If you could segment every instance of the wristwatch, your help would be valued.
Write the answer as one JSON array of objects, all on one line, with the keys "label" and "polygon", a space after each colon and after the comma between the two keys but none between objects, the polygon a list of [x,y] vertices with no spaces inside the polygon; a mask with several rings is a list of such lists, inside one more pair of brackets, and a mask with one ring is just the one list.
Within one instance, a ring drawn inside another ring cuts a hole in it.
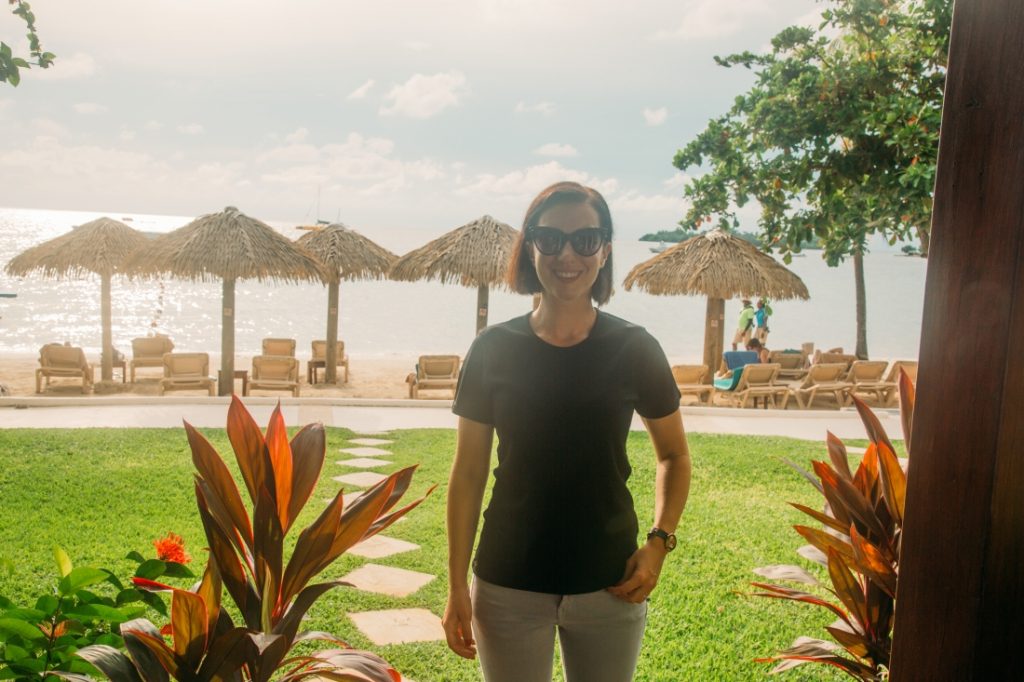
[{"label": "wristwatch", "polygon": [[658,537],[663,541],[666,551],[670,552],[676,548],[677,544],[677,539],[675,533],[669,533],[657,527],[653,527],[647,534],[647,539],[649,540],[653,537]]}]

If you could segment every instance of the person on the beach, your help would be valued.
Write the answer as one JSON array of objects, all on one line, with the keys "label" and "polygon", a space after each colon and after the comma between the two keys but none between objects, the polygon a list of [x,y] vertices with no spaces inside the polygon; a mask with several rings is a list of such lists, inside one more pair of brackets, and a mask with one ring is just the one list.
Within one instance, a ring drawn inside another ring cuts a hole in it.
[{"label": "person on the beach", "polygon": [[745,345],[752,337],[752,333],[754,324],[755,312],[750,299],[742,299],[743,307],[739,316],[737,324],[737,329],[732,344],[732,350],[736,351],[740,343]]},{"label": "person on the beach", "polygon": [[766,343],[767,337],[769,332],[768,319],[772,314],[772,310],[766,298],[759,298],[754,314],[756,326],[754,337],[759,340],[762,344]]},{"label": "person on the beach", "polygon": [[[509,284],[520,293],[540,293],[540,303],[533,312],[486,329],[473,341],[460,376],[453,410],[459,417],[457,447],[448,489],[449,596],[443,620],[448,646],[465,659],[478,655],[486,682],[547,682],[551,681],[556,631],[567,682],[627,682],[633,678],[646,620],[647,600],[676,541],[675,531],[689,492],[691,463],[679,408],[679,392],[660,344],[643,328],[595,309],[608,300],[612,289],[612,222],[607,203],[597,191],[570,181],[545,188],[530,205],[509,268]],[[639,538],[640,526],[627,483],[631,469],[625,444],[634,410],[643,418],[657,457],[653,527]],[[472,585],[467,578],[496,432],[498,443],[494,485],[473,565]]]},{"label": "person on the beach", "polygon": [[745,348],[746,350],[758,353],[758,363],[765,364],[769,362],[770,352],[767,348],[763,346],[762,342],[756,338],[752,338],[747,343]]}]

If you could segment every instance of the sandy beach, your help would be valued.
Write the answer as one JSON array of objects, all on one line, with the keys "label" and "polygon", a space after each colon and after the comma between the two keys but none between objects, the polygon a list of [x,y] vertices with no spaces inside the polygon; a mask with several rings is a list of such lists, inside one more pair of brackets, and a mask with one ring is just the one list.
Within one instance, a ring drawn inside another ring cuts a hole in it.
[{"label": "sandy beach", "polygon": [[[310,397],[375,398],[401,399],[409,397],[405,377],[414,370],[417,356],[406,357],[350,357],[350,375],[348,384],[332,385],[320,383],[311,386],[306,380],[306,360],[300,357],[300,395]],[[13,396],[35,396],[35,371],[38,366],[38,356],[33,354],[5,353],[0,359],[0,383],[5,384]],[[89,360],[94,366],[96,379],[94,395],[157,396],[160,368],[144,368],[137,370],[136,383],[122,383],[118,366],[114,371],[114,380],[110,382],[100,381],[99,358],[90,356]],[[81,396],[80,383],[69,379],[54,379],[41,396]],[[236,356],[236,370],[251,370],[251,356]],[[451,399],[451,391],[431,391],[422,393],[423,398]],[[253,390],[251,395],[266,396],[288,396],[286,392]],[[220,355],[210,353],[211,374],[215,375],[220,363]],[[203,391],[180,391],[169,395],[204,395]],[[239,379],[236,383],[236,391],[241,392],[241,383]]]}]

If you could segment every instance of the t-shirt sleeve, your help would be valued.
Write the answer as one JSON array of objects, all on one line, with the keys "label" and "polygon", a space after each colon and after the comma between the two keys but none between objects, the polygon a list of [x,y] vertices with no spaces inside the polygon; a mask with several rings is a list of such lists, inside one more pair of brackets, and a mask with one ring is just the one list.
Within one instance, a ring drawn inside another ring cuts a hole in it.
[{"label": "t-shirt sleeve", "polygon": [[657,419],[670,415],[679,408],[680,394],[666,356],[658,341],[646,331],[641,345],[642,353],[639,363],[636,410],[640,416],[649,419]]},{"label": "t-shirt sleeve", "polygon": [[485,361],[487,353],[486,348],[488,340],[485,333],[476,338],[468,351],[460,372],[452,410],[456,415],[487,424],[493,424],[492,396],[487,384]]}]

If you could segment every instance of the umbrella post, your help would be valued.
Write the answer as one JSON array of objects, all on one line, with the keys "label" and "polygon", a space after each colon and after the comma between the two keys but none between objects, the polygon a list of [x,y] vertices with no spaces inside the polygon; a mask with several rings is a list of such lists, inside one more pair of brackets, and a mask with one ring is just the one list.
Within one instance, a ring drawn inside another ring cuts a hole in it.
[{"label": "umbrella post", "polygon": [[489,298],[489,289],[487,285],[482,285],[478,286],[477,305],[476,334],[478,334],[487,326]]},{"label": "umbrella post", "polygon": [[706,383],[711,383],[723,357],[724,345],[724,299],[709,297],[707,301],[704,346],[704,363],[709,369],[705,379]]},{"label": "umbrella post", "polygon": [[103,381],[112,381],[113,356],[112,352],[111,293],[111,274],[107,272],[101,275],[101,324],[102,328],[101,367],[101,377]]},{"label": "umbrella post", "polygon": [[328,283],[328,308],[326,338],[325,375],[324,379],[327,384],[337,383],[337,350],[339,307],[339,282],[333,281]]},{"label": "umbrella post", "polygon": [[234,322],[235,296],[235,279],[231,277],[225,277],[223,281],[222,296],[222,345],[221,368],[219,379],[218,396],[228,396],[233,393],[234,381],[234,338],[235,326]]}]

